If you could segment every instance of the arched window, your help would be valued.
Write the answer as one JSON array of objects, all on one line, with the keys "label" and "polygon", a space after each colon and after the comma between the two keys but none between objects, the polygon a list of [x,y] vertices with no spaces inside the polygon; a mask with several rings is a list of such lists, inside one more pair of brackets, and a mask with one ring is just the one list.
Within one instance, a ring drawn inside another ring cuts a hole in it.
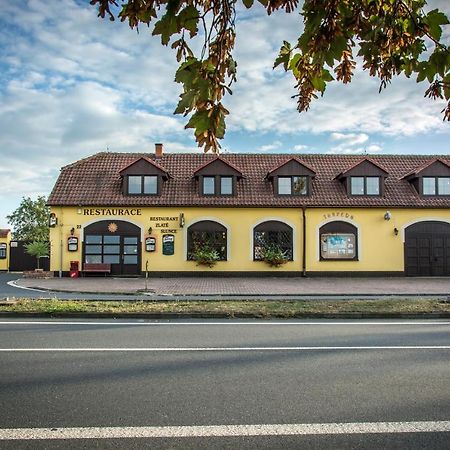
[{"label": "arched window", "polygon": [[208,221],[201,221],[194,224],[189,227],[187,233],[187,259],[192,260],[194,259],[193,255],[199,250],[215,250],[218,254],[220,261],[227,261],[227,231],[224,226],[216,222],[206,220]]},{"label": "arched window", "polygon": [[291,227],[283,222],[275,221],[267,221],[257,225],[254,229],[253,252],[255,262],[262,259],[263,250],[269,248],[276,248],[282,251],[288,260],[293,260],[293,231]]},{"label": "arched window", "polygon": [[357,247],[358,249],[357,240],[357,228],[351,224],[343,221],[334,221],[323,225],[320,229],[320,260],[358,260]]}]

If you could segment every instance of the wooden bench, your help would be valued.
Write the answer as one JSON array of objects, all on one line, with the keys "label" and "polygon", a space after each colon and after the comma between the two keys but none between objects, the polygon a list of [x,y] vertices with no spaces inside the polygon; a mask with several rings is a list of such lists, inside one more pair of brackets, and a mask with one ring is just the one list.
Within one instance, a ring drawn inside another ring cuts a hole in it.
[{"label": "wooden bench", "polygon": [[106,277],[106,274],[111,274],[111,264],[101,263],[84,263],[82,272],[83,274],[90,273],[104,273]]}]

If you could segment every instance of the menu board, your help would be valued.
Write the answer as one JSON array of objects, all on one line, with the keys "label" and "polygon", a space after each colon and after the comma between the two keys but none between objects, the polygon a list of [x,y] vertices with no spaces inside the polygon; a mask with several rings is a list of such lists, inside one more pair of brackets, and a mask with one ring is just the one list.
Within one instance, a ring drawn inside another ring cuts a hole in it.
[{"label": "menu board", "polygon": [[356,238],[354,234],[348,233],[330,233],[321,235],[321,259],[354,259],[356,256]]},{"label": "menu board", "polygon": [[172,234],[164,234],[162,237],[162,251],[163,255],[173,255],[174,253],[174,235]]}]

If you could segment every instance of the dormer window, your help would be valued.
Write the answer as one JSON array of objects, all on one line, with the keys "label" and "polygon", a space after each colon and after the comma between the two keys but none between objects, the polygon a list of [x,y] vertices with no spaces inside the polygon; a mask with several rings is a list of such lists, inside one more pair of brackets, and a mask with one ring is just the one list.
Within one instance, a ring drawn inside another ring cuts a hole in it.
[{"label": "dormer window", "polygon": [[450,195],[450,177],[423,177],[423,196],[445,196]]},{"label": "dormer window", "polygon": [[350,194],[357,196],[357,195],[364,196],[380,196],[380,177],[374,177],[368,176],[366,177],[350,177]]},{"label": "dormer window", "polygon": [[385,180],[388,176],[388,172],[383,168],[368,158],[361,160],[346,170],[337,175],[336,179],[340,180],[344,184],[348,196],[354,196],[381,197],[384,193],[384,184]]},{"label": "dormer window", "polygon": [[156,195],[158,192],[158,175],[146,175],[142,176],[130,175],[128,177],[128,194],[135,195]]},{"label": "dormer window", "polygon": [[170,177],[167,171],[161,166],[150,159],[145,157],[141,157],[133,162],[125,168],[121,170],[120,174],[122,178],[122,191],[124,195],[140,195],[144,196],[151,195],[160,195],[162,182],[168,180]]},{"label": "dormer window", "polygon": [[279,176],[278,179],[278,195],[308,195],[308,176],[293,176],[289,177]]},{"label": "dormer window", "polygon": [[315,172],[303,162],[294,157],[293,157],[283,162],[267,173],[266,178],[272,182],[275,195],[286,196],[308,196],[311,192],[311,181],[315,176]]},{"label": "dormer window", "polygon": [[233,195],[234,193],[233,185],[234,185],[232,176],[203,176],[203,195]]},{"label": "dormer window", "polygon": [[403,178],[410,182],[421,196],[427,197],[450,196],[450,165],[447,161],[439,159],[435,159],[431,161],[427,161],[423,164],[405,175]]},{"label": "dormer window", "polygon": [[236,195],[237,187],[237,181],[243,177],[242,173],[228,162],[218,157],[204,165],[195,171],[194,175],[199,181],[199,194],[202,196],[232,196]]}]

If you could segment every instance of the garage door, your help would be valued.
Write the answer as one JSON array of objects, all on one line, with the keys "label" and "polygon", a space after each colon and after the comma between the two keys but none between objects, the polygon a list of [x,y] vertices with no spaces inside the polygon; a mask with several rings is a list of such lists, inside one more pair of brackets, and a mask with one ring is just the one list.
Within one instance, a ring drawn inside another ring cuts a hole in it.
[{"label": "garage door", "polygon": [[405,231],[405,274],[408,276],[450,276],[450,224],[444,222],[432,221],[425,221],[409,226]]}]

